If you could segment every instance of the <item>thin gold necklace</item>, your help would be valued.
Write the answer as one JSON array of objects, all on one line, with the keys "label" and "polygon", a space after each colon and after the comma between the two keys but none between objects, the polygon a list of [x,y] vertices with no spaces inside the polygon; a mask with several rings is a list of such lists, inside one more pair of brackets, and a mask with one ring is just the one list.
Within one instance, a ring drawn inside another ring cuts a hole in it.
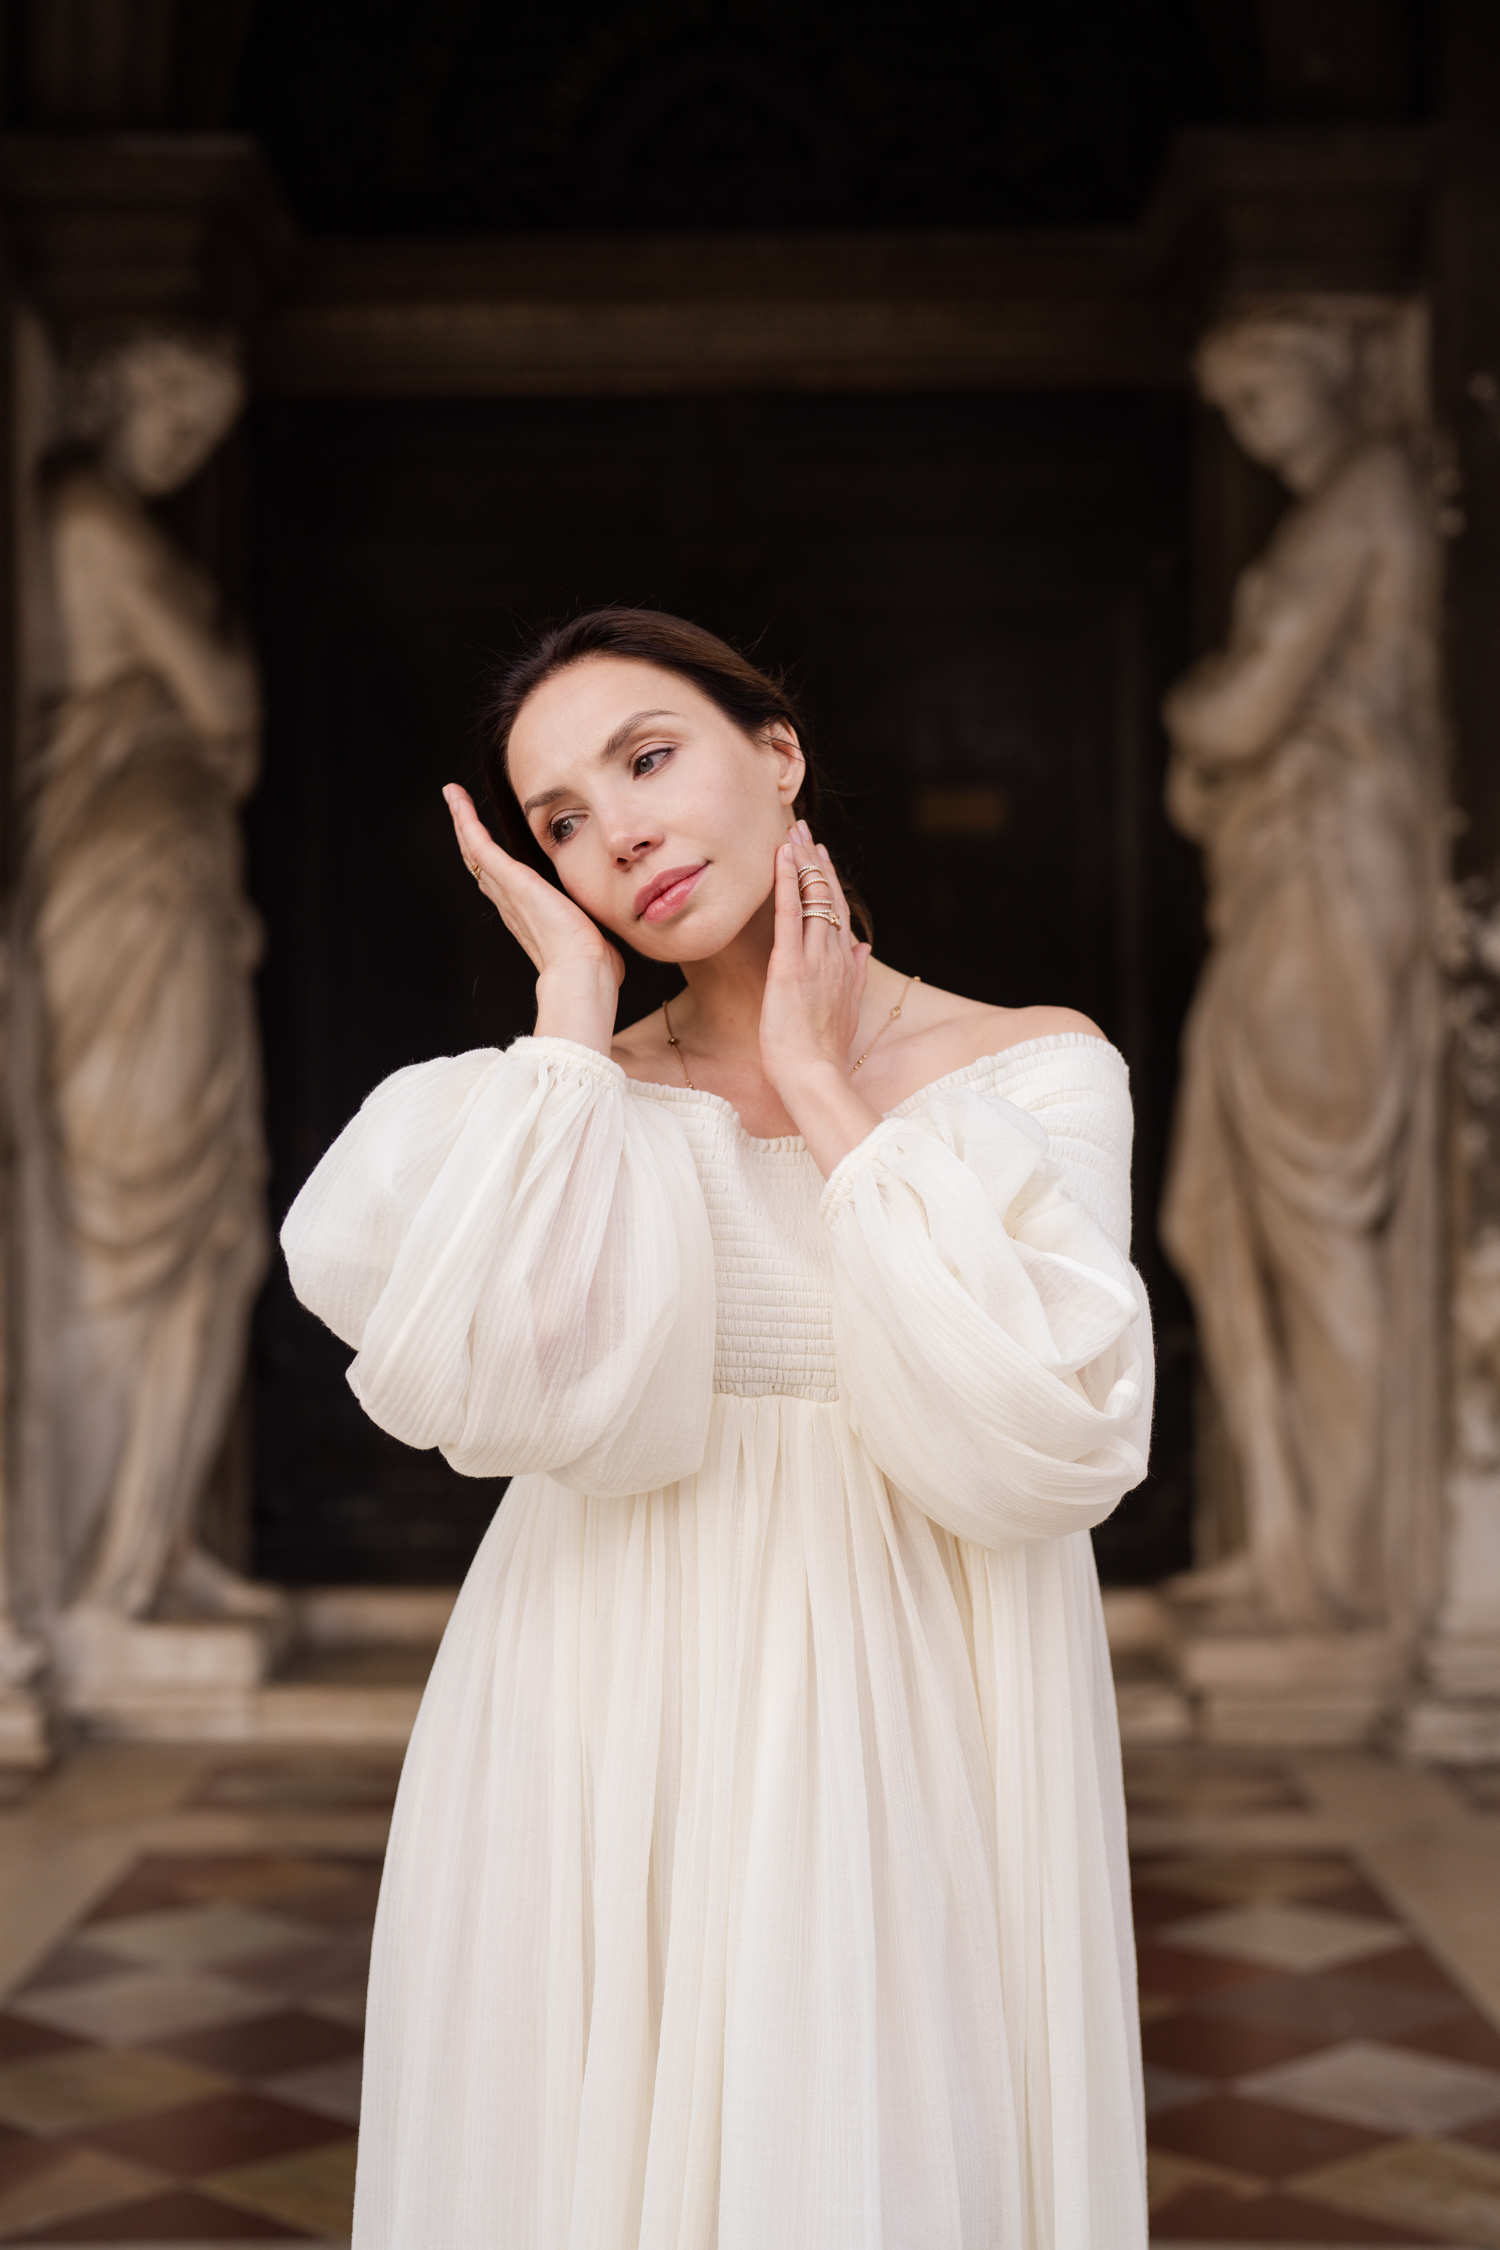
[{"label": "thin gold necklace", "polygon": [[[861,1067],[876,1043],[893,1022],[900,1018],[904,1004],[913,985],[921,980],[918,974],[907,979],[898,1001],[891,1009],[864,1050],[851,1067],[847,1075],[851,1080]],[[666,1039],[675,1054],[689,1090],[698,1090],[691,1079],[677,1038],[672,1029],[667,1003],[663,1000],[662,1007]]]}]

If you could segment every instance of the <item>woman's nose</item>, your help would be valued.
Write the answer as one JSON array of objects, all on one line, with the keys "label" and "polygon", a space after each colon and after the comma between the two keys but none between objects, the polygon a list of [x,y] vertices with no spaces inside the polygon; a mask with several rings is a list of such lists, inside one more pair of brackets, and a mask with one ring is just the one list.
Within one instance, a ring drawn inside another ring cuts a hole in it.
[{"label": "woman's nose", "polygon": [[661,841],[660,835],[623,829],[611,839],[611,852],[620,868],[627,867],[639,861],[642,856],[656,847]]}]

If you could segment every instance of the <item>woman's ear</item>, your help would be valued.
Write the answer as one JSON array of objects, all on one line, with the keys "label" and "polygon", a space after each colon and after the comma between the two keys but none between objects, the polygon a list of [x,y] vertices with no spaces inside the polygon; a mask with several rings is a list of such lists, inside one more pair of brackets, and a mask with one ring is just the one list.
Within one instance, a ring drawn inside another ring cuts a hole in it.
[{"label": "woman's ear", "polygon": [[794,805],[801,792],[806,775],[806,760],[795,731],[788,725],[779,723],[767,730],[766,741],[777,761],[777,787],[779,799],[788,808]]}]

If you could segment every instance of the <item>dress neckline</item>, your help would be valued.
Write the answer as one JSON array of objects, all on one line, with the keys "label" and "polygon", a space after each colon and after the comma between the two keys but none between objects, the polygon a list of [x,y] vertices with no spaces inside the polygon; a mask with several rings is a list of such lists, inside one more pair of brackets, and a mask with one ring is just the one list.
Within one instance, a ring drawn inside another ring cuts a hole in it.
[{"label": "dress neckline", "polygon": [[[1005,1047],[929,1082],[882,1115],[887,1119],[907,1116],[935,1091],[961,1086],[1015,1058],[1042,1050],[1095,1049],[1106,1051],[1124,1071],[1128,1069],[1118,1049],[1109,1041],[1081,1031],[1041,1035]],[[626,1086],[643,1097],[663,1099],[671,1104],[706,1104],[727,1114],[739,1139],[759,1152],[805,1152],[806,1144],[802,1135],[756,1136],[748,1132],[732,1102],[706,1089],[636,1080],[626,1077]]]}]

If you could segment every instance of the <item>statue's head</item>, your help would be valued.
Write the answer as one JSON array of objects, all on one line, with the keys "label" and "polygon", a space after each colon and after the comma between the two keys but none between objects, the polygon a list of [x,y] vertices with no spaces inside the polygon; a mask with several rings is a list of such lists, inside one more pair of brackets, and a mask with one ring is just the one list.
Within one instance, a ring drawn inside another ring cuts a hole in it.
[{"label": "statue's head", "polygon": [[1246,306],[1211,329],[1195,354],[1194,371],[1202,394],[1221,409],[1239,445],[1301,493],[1311,489],[1361,439],[1396,438],[1409,443],[1423,443],[1430,421],[1427,373],[1429,338],[1426,305],[1418,298],[1325,294],[1277,298]]},{"label": "statue's head", "polygon": [[1299,491],[1317,482],[1320,465],[1343,452],[1359,427],[1354,399],[1357,364],[1356,338],[1348,324],[1281,313],[1253,311],[1225,321],[1208,333],[1195,355],[1194,370],[1202,394],[1220,409],[1240,447]]},{"label": "statue's head", "polygon": [[95,347],[73,364],[68,435],[95,443],[107,468],[144,497],[159,497],[178,489],[202,467],[228,432],[244,404],[245,384],[233,338],[210,331],[149,329]]}]

